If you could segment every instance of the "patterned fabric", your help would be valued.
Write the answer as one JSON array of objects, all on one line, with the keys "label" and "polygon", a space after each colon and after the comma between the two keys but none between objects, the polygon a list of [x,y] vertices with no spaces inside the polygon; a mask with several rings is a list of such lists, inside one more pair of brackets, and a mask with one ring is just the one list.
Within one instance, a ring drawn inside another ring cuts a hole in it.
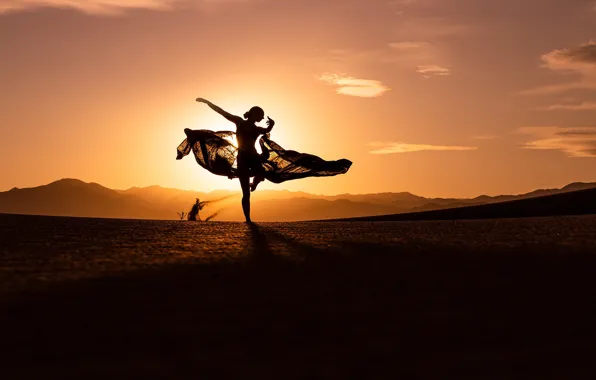
[{"label": "patterned fabric", "polygon": [[[318,177],[333,176],[346,173],[353,163],[345,158],[335,161],[327,161],[313,155],[284,149],[279,145],[270,139],[269,133],[261,137],[259,143],[262,151],[261,158],[261,163],[265,171],[265,178],[274,183],[280,183],[290,180],[311,177]],[[235,133],[228,131],[215,132],[207,130],[196,130],[184,129],[187,137],[177,148],[177,160],[182,159],[192,151],[198,164],[214,174],[233,178],[238,176],[236,162],[238,151],[232,142],[235,141]]]}]

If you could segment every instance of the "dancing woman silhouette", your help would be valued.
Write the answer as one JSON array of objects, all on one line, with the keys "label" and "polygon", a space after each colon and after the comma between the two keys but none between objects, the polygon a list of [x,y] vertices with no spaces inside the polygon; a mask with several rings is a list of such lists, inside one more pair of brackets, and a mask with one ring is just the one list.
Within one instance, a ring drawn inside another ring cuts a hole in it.
[{"label": "dancing woman silhouette", "polygon": [[[269,134],[272,130],[275,124],[274,120],[267,118],[267,129],[255,125],[264,119],[265,115],[263,109],[259,107],[253,107],[241,117],[232,114],[203,98],[196,98],[197,102],[204,103],[236,126],[236,139],[239,147],[234,146],[228,139],[233,136],[235,132],[223,131],[217,132],[206,130],[184,130],[187,137],[179,146],[177,150],[177,160],[181,159],[192,151],[197,162],[206,169],[215,174],[239,179],[243,195],[242,200],[242,206],[246,222],[251,224],[250,209],[250,193],[256,190],[258,184],[266,179],[274,183],[281,183],[288,180],[310,177],[332,176],[347,173],[352,163],[348,160],[326,161],[317,156],[284,149],[269,138]],[[256,152],[255,143],[261,135],[259,142],[262,153]],[[253,183],[249,181],[253,176]]]},{"label": "dancing woman silhouette", "polygon": [[[204,98],[196,98],[197,102],[204,103],[228,120],[236,125],[236,137],[238,145],[237,164],[237,175],[239,179],[243,195],[242,200],[242,206],[245,218],[248,223],[251,223],[250,212],[250,192],[255,191],[259,183],[265,179],[265,172],[262,166],[262,158],[256,150],[255,145],[257,138],[261,135],[270,133],[276,123],[270,118],[266,121],[268,128],[258,127],[255,123],[262,121],[265,116],[263,109],[259,107],[252,107],[249,111],[244,114],[244,119],[238,116],[229,113]],[[253,182],[250,184],[250,177],[254,177]]]}]

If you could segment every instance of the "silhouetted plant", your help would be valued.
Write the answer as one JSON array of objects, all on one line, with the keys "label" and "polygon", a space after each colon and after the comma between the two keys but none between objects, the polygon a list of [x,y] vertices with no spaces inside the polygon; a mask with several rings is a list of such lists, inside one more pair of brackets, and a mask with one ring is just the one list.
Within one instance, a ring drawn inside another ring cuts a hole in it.
[{"label": "silhouetted plant", "polygon": [[[191,209],[186,215],[189,221],[202,221],[200,217],[200,211],[204,209],[207,205],[223,201],[234,196],[230,195],[216,200],[205,201],[201,202],[199,198],[196,198],[196,202],[193,205]],[[218,215],[222,210],[222,208],[205,219],[205,221],[209,221]]]},{"label": "silhouetted plant", "polygon": [[195,203],[192,207],[188,214],[188,220],[191,221],[201,221],[200,216],[200,212],[209,202],[210,201],[200,202],[199,198],[196,198],[196,202]]}]

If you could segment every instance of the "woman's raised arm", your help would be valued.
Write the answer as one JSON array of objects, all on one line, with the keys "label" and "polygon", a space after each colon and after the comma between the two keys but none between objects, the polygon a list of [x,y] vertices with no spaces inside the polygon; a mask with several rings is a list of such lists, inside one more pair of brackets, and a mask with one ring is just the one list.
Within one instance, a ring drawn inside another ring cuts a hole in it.
[{"label": "woman's raised arm", "polygon": [[219,107],[207,100],[203,98],[197,98],[196,101],[200,103],[204,103],[208,105],[211,109],[218,113],[228,120],[234,123],[235,123],[242,120],[239,116],[233,115],[231,114]]}]

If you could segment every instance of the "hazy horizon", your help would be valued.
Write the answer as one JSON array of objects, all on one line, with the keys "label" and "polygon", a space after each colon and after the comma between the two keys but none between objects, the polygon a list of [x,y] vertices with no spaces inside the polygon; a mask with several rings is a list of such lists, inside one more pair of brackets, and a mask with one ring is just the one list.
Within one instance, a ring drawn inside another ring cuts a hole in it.
[{"label": "hazy horizon", "polygon": [[[514,195],[512,196],[523,195],[538,190],[552,190],[561,189],[569,185],[580,183],[596,183],[596,181],[580,182],[582,181],[575,181],[558,186],[542,188],[534,188],[527,191],[516,193],[490,194],[479,194],[468,197],[452,197],[430,196],[415,193],[407,190],[401,191],[374,192],[356,193],[347,192],[339,193],[319,193],[303,190],[299,190],[280,188],[269,188],[261,190],[258,194],[269,191],[276,192],[303,193],[315,196],[326,197],[333,197],[345,195],[360,196],[383,194],[390,194],[408,193],[417,196],[430,199],[473,199],[482,196],[486,196],[495,197],[503,195]],[[18,189],[35,188],[48,185],[56,182],[68,180],[79,181],[89,184],[96,184],[108,189],[118,191],[126,191],[134,189],[145,189],[153,187],[158,187],[167,190],[195,192],[209,194],[219,192],[229,192],[242,194],[240,189],[226,189],[222,188],[204,191],[195,189],[170,187],[157,184],[142,186],[132,186],[124,188],[113,188],[101,183],[92,181],[86,181],[76,178],[61,178],[54,181],[37,185],[22,187],[16,186],[9,189],[0,189],[0,193],[9,191],[13,189]]]},{"label": "hazy horizon", "polygon": [[285,148],[315,154],[329,160],[345,158],[355,163],[347,174],[331,178],[308,178],[281,184],[263,183],[259,189],[301,191],[323,195],[407,192],[426,197],[469,198],[481,195],[522,194],[536,189],[559,188],[573,182],[596,182],[596,122],[596,1],[544,0],[485,2],[474,0],[196,0],[124,0],[119,2],[43,0],[9,0],[0,5],[0,44],[4,58],[0,70],[0,191],[44,185],[61,178],[75,178],[116,189],[156,185],[196,191],[239,190],[238,181],[212,175],[189,158],[176,162],[175,148],[184,138],[183,128],[232,130],[234,126],[193,99],[201,96],[240,116],[251,106],[260,105],[277,123],[270,137]]}]

